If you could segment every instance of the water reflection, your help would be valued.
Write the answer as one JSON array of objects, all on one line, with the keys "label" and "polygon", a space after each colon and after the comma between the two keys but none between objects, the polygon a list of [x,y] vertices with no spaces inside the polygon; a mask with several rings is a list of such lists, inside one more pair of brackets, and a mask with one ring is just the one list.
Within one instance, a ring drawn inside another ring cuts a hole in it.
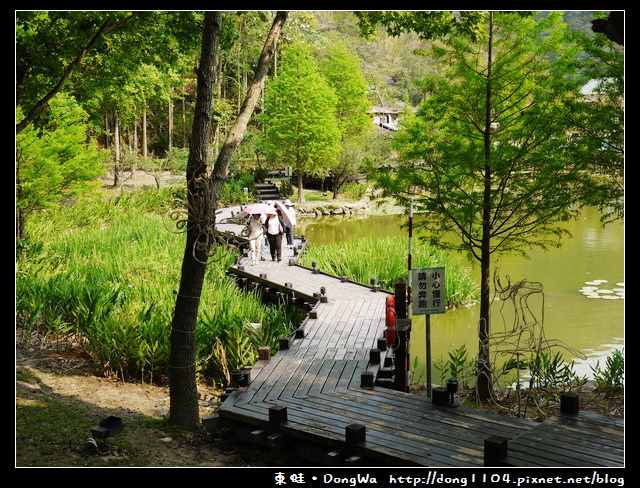
[{"label": "water reflection", "polygon": [[[564,224],[574,237],[565,239],[561,247],[546,251],[537,249],[530,250],[529,260],[515,254],[495,258],[493,266],[502,277],[509,276],[512,282],[523,280],[542,283],[545,302],[536,304],[534,311],[546,338],[568,347],[559,349],[566,361],[575,361],[577,374],[591,376],[591,366],[598,360],[603,368],[605,359],[614,349],[622,349],[624,345],[624,293],[619,294],[620,299],[590,299],[580,291],[587,282],[606,280],[600,287],[607,289],[624,288],[624,229],[622,224],[616,223],[603,227],[600,222],[600,214],[595,208],[585,208],[577,220]],[[348,217],[326,217],[302,220],[299,227],[313,245],[363,238],[397,236],[399,246],[408,246],[408,230],[401,227],[407,223],[407,217],[396,215],[373,215]],[[478,332],[477,328],[478,306],[431,316],[431,347],[433,360],[446,359],[451,348],[465,345],[470,354],[477,354]],[[422,370],[425,366],[425,317],[419,316],[414,318],[411,337],[411,356],[418,359]],[[510,318],[501,319],[498,308],[493,306],[492,314],[493,327],[508,327]],[[475,262],[468,262],[476,281],[480,274]],[[414,234],[413,246],[419,246],[418,234]],[[436,382],[440,379],[434,375],[432,379]],[[466,257],[460,256],[461,260],[466,263]]]}]

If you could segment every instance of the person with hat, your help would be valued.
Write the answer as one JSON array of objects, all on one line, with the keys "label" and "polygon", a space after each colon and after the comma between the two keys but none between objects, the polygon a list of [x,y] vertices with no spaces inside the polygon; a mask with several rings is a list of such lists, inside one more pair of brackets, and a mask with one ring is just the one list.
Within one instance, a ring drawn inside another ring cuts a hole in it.
[{"label": "person with hat", "polygon": [[257,265],[259,260],[261,251],[263,250],[264,230],[263,221],[264,223],[264,218],[259,214],[253,214],[249,223],[250,235],[249,235],[251,263],[253,265]]},{"label": "person with hat", "polygon": [[285,207],[291,223],[291,227],[285,227],[287,247],[291,249],[294,244],[294,228],[297,222],[294,206],[290,199],[286,199],[284,202]]}]

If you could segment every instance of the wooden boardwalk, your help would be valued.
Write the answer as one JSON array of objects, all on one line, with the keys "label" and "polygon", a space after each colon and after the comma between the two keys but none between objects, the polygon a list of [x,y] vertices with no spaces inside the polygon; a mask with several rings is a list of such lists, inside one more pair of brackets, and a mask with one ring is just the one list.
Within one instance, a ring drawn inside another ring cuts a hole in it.
[{"label": "wooden boardwalk", "polygon": [[[237,437],[274,450],[288,449],[319,466],[418,466],[435,467],[523,466],[624,467],[624,421],[587,413],[561,414],[540,423],[508,417],[462,406],[436,405],[428,398],[371,384],[369,378],[383,376],[391,350],[380,350],[385,324],[385,303],[387,292],[298,265],[295,252],[283,245],[283,262],[273,262],[270,258],[252,267],[244,256],[228,271],[249,286],[260,286],[269,292],[284,293],[315,304],[293,337],[282,340],[279,352],[248,368],[245,384],[230,393],[219,409],[217,419],[233,427]],[[495,444],[506,447],[506,457],[491,458]],[[298,251],[303,251],[304,244],[297,240]]]}]

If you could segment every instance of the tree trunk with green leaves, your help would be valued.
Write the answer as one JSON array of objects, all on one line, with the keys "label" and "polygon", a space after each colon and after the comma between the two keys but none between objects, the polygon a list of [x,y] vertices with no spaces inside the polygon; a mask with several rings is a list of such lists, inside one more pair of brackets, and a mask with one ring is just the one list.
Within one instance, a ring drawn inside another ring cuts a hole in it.
[{"label": "tree trunk with green leaves", "polygon": [[334,91],[320,74],[317,66],[308,48],[301,43],[293,43],[283,52],[283,58],[278,77],[267,85],[265,97],[265,110],[260,118],[265,127],[261,142],[270,160],[282,166],[292,166],[298,174],[298,203],[304,203],[303,175],[326,176],[331,168],[336,164],[340,145],[340,133],[336,116],[336,96]]},{"label": "tree trunk with green leaves", "polygon": [[226,139],[213,167],[206,161],[211,130],[212,108],[222,17],[222,12],[206,12],[203,33],[201,59],[198,71],[198,82],[196,106],[187,170],[187,207],[188,211],[185,248],[181,273],[181,279],[172,324],[170,361],[170,423],[194,431],[199,424],[198,397],[196,379],[196,331],[199,305],[209,254],[215,243],[215,212],[227,174],[229,162],[242,141],[248,123],[259,97],[281,31],[287,16],[287,11],[277,13],[257,65],[253,80],[239,114]]},{"label": "tree trunk with green leaves", "polygon": [[377,174],[376,180],[383,193],[407,204],[411,197],[414,201],[414,213],[426,215],[415,227],[424,226],[429,240],[436,246],[465,251],[479,262],[481,298],[479,320],[479,345],[477,387],[480,399],[487,400],[491,389],[491,323],[490,318],[491,288],[493,255],[502,252],[525,252],[532,247],[557,247],[566,230],[558,224],[574,217],[582,200],[579,182],[588,177],[587,162],[578,160],[568,143],[574,126],[562,111],[568,102],[577,103],[582,82],[569,62],[576,54],[567,42],[561,16],[554,12],[541,19],[510,14],[487,13],[485,35],[476,44],[453,36],[434,48],[434,53],[442,62],[442,76],[428,80],[429,93],[415,117],[408,115],[394,141],[403,156],[398,168]]}]

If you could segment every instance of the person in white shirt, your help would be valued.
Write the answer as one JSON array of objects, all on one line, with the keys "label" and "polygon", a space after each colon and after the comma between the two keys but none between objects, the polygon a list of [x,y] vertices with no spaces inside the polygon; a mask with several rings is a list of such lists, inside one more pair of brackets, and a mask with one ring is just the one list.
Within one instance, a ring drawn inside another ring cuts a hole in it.
[{"label": "person in white shirt", "polygon": [[282,236],[284,233],[284,225],[281,218],[275,213],[280,211],[274,209],[271,213],[267,213],[266,225],[267,231],[267,237],[271,256],[273,261],[281,261],[281,256]]},{"label": "person in white shirt", "polygon": [[291,222],[291,227],[286,227],[285,229],[286,235],[286,239],[288,248],[293,248],[294,242],[294,229],[297,222],[295,210],[293,204],[290,199],[285,199],[284,204],[288,215]]}]

